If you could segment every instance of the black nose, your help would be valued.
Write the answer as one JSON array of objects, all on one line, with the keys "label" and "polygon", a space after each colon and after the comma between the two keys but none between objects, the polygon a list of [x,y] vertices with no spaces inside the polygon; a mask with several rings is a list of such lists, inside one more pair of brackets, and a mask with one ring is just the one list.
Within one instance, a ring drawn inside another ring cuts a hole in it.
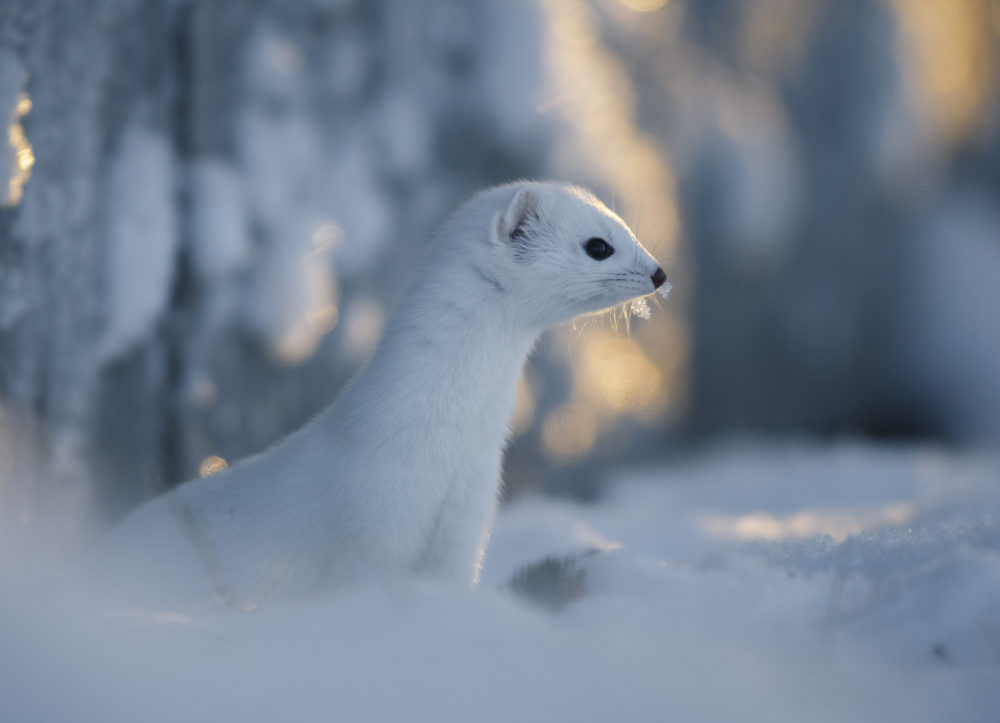
[{"label": "black nose", "polygon": [[666,280],[666,275],[662,268],[658,268],[651,276],[652,283],[653,283],[655,288],[659,288]]}]

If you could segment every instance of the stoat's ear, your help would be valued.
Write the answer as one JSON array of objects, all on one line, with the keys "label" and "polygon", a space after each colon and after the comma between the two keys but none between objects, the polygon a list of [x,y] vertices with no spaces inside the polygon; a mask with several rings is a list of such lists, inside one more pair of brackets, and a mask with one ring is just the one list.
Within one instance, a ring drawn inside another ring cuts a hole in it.
[{"label": "stoat's ear", "polygon": [[529,187],[522,187],[516,194],[504,212],[498,215],[496,223],[496,233],[499,241],[516,244],[526,239],[525,228],[530,222],[538,219],[539,202],[536,193]]}]

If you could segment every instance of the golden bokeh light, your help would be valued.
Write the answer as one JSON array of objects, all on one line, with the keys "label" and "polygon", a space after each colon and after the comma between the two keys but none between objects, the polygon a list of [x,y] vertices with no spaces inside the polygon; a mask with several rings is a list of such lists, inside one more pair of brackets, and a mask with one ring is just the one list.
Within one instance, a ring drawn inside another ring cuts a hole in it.
[{"label": "golden bokeh light", "polygon": [[529,374],[524,374],[521,379],[518,386],[514,413],[510,425],[511,434],[518,437],[529,429],[534,419],[536,409],[535,392],[535,385]]},{"label": "golden bokeh light", "polygon": [[8,205],[17,205],[22,199],[24,186],[30,178],[35,161],[34,151],[25,134],[20,120],[29,113],[32,107],[32,102],[29,96],[24,92],[16,105],[14,121],[8,126],[8,144],[14,152],[15,158],[14,168],[10,169],[10,174],[7,185],[7,192],[3,202]]},{"label": "golden bokeh light", "polygon": [[19,171],[30,171],[30,170],[34,164],[34,156],[31,147],[25,147],[17,152],[17,163]]},{"label": "golden bokeh light", "polygon": [[994,49],[989,4],[973,0],[949,0],[945,2],[930,2],[926,0],[891,0],[902,29],[902,67],[907,81],[936,130],[949,142],[960,141],[976,130],[991,100],[996,86]]},{"label": "golden bokeh light", "polygon": [[636,342],[612,330],[598,329],[588,335],[581,345],[579,366],[575,369],[575,383],[579,385],[580,396],[603,404],[608,410],[618,413],[647,410],[656,406],[662,390],[662,375]]},{"label": "golden bokeh light", "polygon": [[199,477],[204,478],[213,475],[227,468],[228,464],[225,459],[219,456],[213,455],[203,459],[199,467]]},{"label": "golden bokeh light", "polygon": [[660,9],[666,5],[667,0],[620,0],[621,4],[631,11],[643,13],[655,11]]},{"label": "golden bokeh light", "polygon": [[918,511],[915,505],[909,502],[902,501],[871,509],[851,510],[804,510],[791,514],[781,516],[763,512],[757,512],[741,515],[730,515],[714,513],[703,513],[699,521],[703,529],[714,537],[724,540],[736,541],[806,539],[821,535],[827,535],[838,542],[866,530],[905,525],[915,518]]},{"label": "golden bokeh light", "polygon": [[625,417],[648,423],[655,423],[675,416],[685,403],[683,383],[670,383],[681,370],[683,361],[687,356],[687,332],[679,323],[670,322],[656,326],[646,323],[644,345],[618,330],[601,327],[591,328],[577,334],[568,355],[572,362],[572,383],[569,401],[545,417],[542,429],[542,443],[550,459],[560,462],[578,458],[590,452],[598,435],[610,430]]},{"label": "golden bokeh light", "polygon": [[279,362],[288,366],[299,364],[310,358],[318,348],[323,338],[337,326],[340,318],[337,302],[339,293],[337,280],[329,258],[329,249],[317,245],[315,232],[312,238],[312,248],[302,256],[301,261],[298,292],[300,305],[295,316],[288,321],[283,329],[271,340],[270,351]]},{"label": "golden bokeh light", "polygon": [[626,69],[620,60],[602,45],[595,19],[586,4],[561,0],[548,0],[542,4],[548,13],[549,36],[546,43],[549,81],[539,104],[539,112],[554,115],[565,123],[567,132],[561,135],[557,152],[557,162],[568,169],[603,178],[618,192],[625,207],[614,210],[634,213],[643,225],[637,231],[654,234],[658,252],[668,257],[673,254],[678,224],[673,175],[664,155],[652,138],[639,130],[635,121],[634,89]]},{"label": "golden bokeh light", "polygon": [[[564,173],[599,179],[616,191],[610,202],[676,281],[683,280],[689,294],[691,277],[683,269],[677,254],[678,216],[673,173],[663,149],[637,123],[634,85],[624,62],[603,44],[598,21],[588,4],[558,0],[544,0],[549,29],[546,41],[548,83],[538,105],[539,112],[552,118],[564,128],[557,142],[555,163]],[[642,327],[650,332],[630,339],[620,331],[591,329],[578,338],[580,349],[573,370],[573,384],[568,402],[545,417],[542,428],[545,451],[558,462],[591,452],[595,438],[625,416],[651,423],[664,419],[667,404],[686,399],[688,342],[675,337],[687,332],[676,303],[656,309]],[[667,370],[642,345],[660,335],[662,329],[671,339]],[[659,0],[629,0],[621,6],[639,12],[658,10],[668,4]]]},{"label": "golden bokeh light", "polygon": [[368,299],[360,299],[353,302],[345,320],[345,326],[344,331],[346,348],[353,358],[360,360],[370,355],[374,350],[380,337],[385,321],[385,313],[383,307],[376,301]]},{"label": "golden bokeh light", "polygon": [[598,428],[597,418],[587,405],[568,403],[552,409],[546,416],[542,426],[542,439],[546,456],[554,463],[564,463],[581,458],[590,452],[596,440]]},{"label": "golden bokeh light", "polygon": [[312,321],[318,332],[322,334],[326,334],[332,331],[337,325],[339,316],[338,307],[332,303],[327,303],[312,313]]},{"label": "golden bokeh light", "polygon": [[687,369],[686,365],[690,354],[690,333],[685,323],[678,314],[663,314],[656,327],[649,327],[649,333],[640,334],[641,347],[658,370],[663,380],[661,394],[658,400],[640,413],[647,419],[666,415],[671,419],[678,419],[686,408],[688,400]]}]

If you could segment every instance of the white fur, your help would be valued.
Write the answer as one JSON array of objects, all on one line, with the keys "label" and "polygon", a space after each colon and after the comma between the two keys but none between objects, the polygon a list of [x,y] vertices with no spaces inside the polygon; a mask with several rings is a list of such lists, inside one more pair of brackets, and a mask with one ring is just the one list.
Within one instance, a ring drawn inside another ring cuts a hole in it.
[{"label": "white fur", "polygon": [[[114,547],[138,553],[146,572],[156,572],[174,552],[222,579],[236,597],[275,587],[303,591],[329,587],[363,574],[427,573],[471,585],[477,581],[498,497],[502,452],[523,363],[542,329],[655,291],[651,276],[659,267],[620,219],[584,189],[553,182],[521,182],[485,190],[463,205],[443,226],[421,270],[371,360],[328,409],[274,447],[209,478],[191,481],[136,511],[114,534]],[[582,246],[591,237],[605,238],[616,252],[601,262],[588,257]]]}]

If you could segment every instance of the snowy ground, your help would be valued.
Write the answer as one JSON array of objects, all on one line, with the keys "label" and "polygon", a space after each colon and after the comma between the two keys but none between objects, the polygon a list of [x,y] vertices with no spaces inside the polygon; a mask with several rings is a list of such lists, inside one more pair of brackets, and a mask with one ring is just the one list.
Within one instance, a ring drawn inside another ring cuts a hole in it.
[{"label": "snowy ground", "polygon": [[[502,510],[479,592],[459,594],[412,581],[362,588],[303,604],[262,606],[252,614],[128,611],[45,580],[6,572],[0,578],[0,721],[357,720],[991,721],[1000,720],[1000,461],[919,448],[791,443],[781,446],[744,444],[708,449],[665,468],[618,473],[605,500],[588,507],[561,500],[519,499]],[[558,589],[552,610],[505,591],[505,583],[518,568],[549,555],[567,556],[555,585],[534,584],[535,596]]]}]

